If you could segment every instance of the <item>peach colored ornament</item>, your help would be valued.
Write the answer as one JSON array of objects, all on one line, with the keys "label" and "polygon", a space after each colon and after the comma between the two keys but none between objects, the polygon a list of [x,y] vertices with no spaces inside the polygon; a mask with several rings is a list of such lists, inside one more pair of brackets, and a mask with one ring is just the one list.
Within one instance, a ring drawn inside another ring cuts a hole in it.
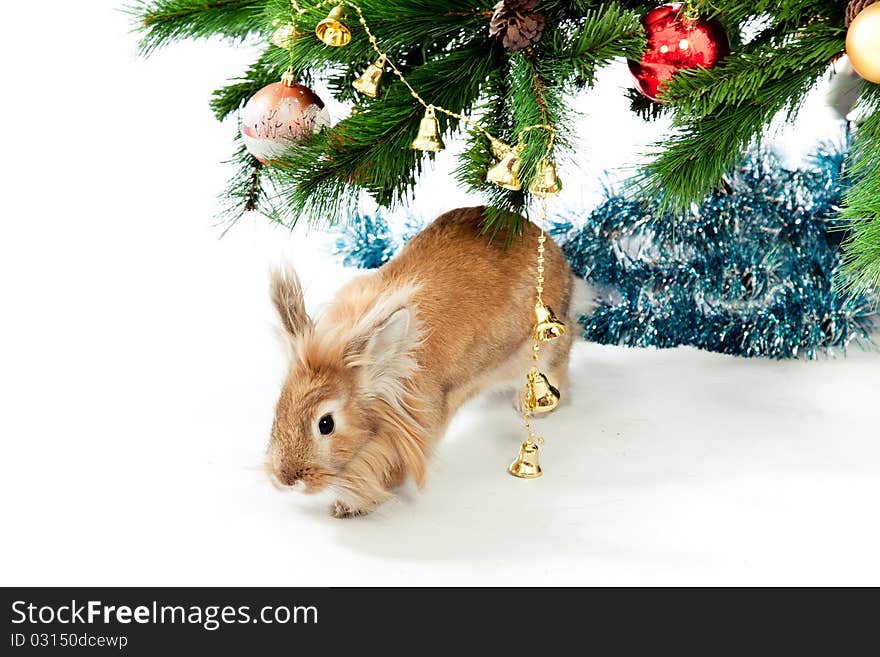
[{"label": "peach colored ornament", "polygon": [[240,115],[242,136],[247,150],[264,164],[282,155],[288,146],[330,125],[330,117],[323,101],[310,89],[303,85],[284,81],[268,85],[256,93],[243,108]]}]

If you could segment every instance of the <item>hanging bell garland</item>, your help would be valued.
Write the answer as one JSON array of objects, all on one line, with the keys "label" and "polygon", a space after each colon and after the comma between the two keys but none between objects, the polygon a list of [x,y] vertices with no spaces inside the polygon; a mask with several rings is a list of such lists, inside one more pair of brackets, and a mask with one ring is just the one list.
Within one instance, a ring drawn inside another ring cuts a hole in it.
[{"label": "hanging bell garland", "polygon": [[315,31],[317,38],[327,46],[336,47],[346,46],[351,40],[351,31],[347,25],[348,15],[343,5],[339,4],[331,10],[327,17],[317,24]]},{"label": "hanging bell garland", "polygon": [[492,141],[491,147],[494,155],[500,160],[487,170],[486,180],[503,188],[514,191],[519,191],[523,187],[519,175],[521,164],[521,156],[525,146],[522,142],[515,147],[511,147],[496,139]]},{"label": "hanging bell garland", "polygon": [[362,94],[375,99],[378,95],[379,83],[383,74],[387,59],[383,54],[376,61],[369,65],[362,75],[352,83],[353,88]]},{"label": "hanging bell garland", "polygon": [[537,444],[530,438],[522,443],[518,456],[509,466],[508,472],[513,475],[520,478],[536,478],[542,476],[542,470],[539,462],[538,453],[539,449]]},{"label": "hanging bell garland", "polygon": [[545,375],[536,370],[529,372],[526,388],[525,401],[525,406],[530,412],[541,413],[546,413],[552,411],[558,406],[560,399],[560,395],[559,390],[552,386]]},{"label": "hanging bell garland", "polygon": [[541,301],[535,303],[535,311],[536,323],[534,331],[534,336],[536,340],[543,342],[548,342],[564,335],[567,330],[565,324],[558,320],[554,314],[552,309]]},{"label": "hanging bell garland", "polygon": [[555,164],[549,159],[545,157],[540,161],[534,178],[528,190],[534,195],[541,198],[545,198],[557,195],[562,190],[562,185],[557,175]]},{"label": "hanging bell garland", "polygon": [[427,152],[437,152],[443,150],[445,146],[440,133],[439,123],[435,115],[434,106],[427,106],[424,117],[421,119],[418,134],[412,144],[412,149]]}]

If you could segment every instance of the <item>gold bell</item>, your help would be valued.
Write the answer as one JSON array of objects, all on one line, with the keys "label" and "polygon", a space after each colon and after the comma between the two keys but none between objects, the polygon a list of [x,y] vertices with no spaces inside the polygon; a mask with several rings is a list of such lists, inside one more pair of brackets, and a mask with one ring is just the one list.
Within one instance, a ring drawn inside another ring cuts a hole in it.
[{"label": "gold bell", "polygon": [[545,198],[556,195],[561,191],[562,187],[561,183],[557,175],[555,165],[552,161],[545,157],[540,162],[537,169],[536,174],[529,188],[529,190],[532,194],[541,198]]},{"label": "gold bell", "polygon": [[502,160],[512,149],[512,147],[500,140],[490,136],[490,149],[496,160]]},{"label": "gold bell", "polygon": [[[277,47],[280,48],[289,50],[293,45],[296,39],[296,31],[294,25],[291,23],[285,23],[278,25],[271,38],[271,43]],[[279,21],[274,21],[273,25],[279,23]]]},{"label": "gold bell", "polygon": [[560,394],[558,389],[551,385],[545,375],[535,370],[529,373],[526,387],[525,406],[529,411],[537,413],[546,413],[552,411],[558,406],[560,399]]},{"label": "gold bell", "polygon": [[536,478],[542,476],[542,471],[538,457],[538,445],[530,438],[522,443],[517,458],[509,465],[508,472],[513,475],[520,478]]},{"label": "gold bell", "polygon": [[421,120],[419,130],[417,136],[412,144],[412,149],[428,152],[437,152],[442,150],[446,147],[441,138],[439,124],[435,114],[433,106],[428,106],[424,116]]},{"label": "gold bell", "polygon": [[565,334],[566,330],[566,326],[556,318],[551,308],[540,301],[535,304],[535,311],[536,323],[534,331],[534,336],[536,340],[543,342],[548,342]]},{"label": "gold bell", "polygon": [[353,88],[362,94],[372,98],[376,98],[378,94],[378,87],[386,62],[386,57],[382,54],[374,63],[370,64],[363,74],[352,83]]},{"label": "gold bell", "polygon": [[315,31],[317,38],[327,46],[338,47],[344,46],[350,42],[351,38],[351,32],[349,28],[346,24],[348,18],[344,5],[340,4],[331,10],[327,17],[317,24]]},{"label": "gold bell", "polygon": [[515,191],[520,190],[522,186],[519,177],[519,172],[521,165],[521,155],[524,148],[524,144],[519,144],[515,149],[495,140],[492,145],[492,151],[500,160],[487,171],[486,180],[503,188]]}]

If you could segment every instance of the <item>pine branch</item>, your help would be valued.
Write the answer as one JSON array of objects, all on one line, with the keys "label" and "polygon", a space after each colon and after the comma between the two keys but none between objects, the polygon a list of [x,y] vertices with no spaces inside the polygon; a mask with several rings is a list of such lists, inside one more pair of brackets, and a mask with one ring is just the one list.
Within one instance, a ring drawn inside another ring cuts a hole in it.
[{"label": "pine branch", "polygon": [[861,101],[861,106],[866,112],[866,119],[857,129],[853,142],[848,177],[854,182],[845,195],[842,217],[852,232],[844,244],[844,272],[847,276],[842,279],[842,285],[853,296],[880,291],[880,156],[880,84],[866,84]]},{"label": "pine branch", "polygon": [[827,22],[836,25],[843,25],[843,17],[847,2],[843,0],[838,1],[818,0],[787,0],[783,3],[776,0],[712,0],[712,2],[703,2],[698,5],[702,16],[719,20],[728,25],[740,25],[758,18],[769,23],[782,31],[790,32],[813,21]]},{"label": "pine branch", "polygon": [[241,41],[251,33],[266,31],[268,22],[264,14],[265,1],[255,0],[135,0],[134,4],[129,5],[125,8],[137,21],[137,29],[143,33],[140,43],[141,54],[147,55],[168,44],[188,38],[204,38],[217,35]]},{"label": "pine branch", "polygon": [[642,94],[637,90],[632,88],[627,90],[626,94],[630,103],[630,111],[640,118],[644,121],[655,121],[661,117],[670,115],[673,111],[669,106],[653,101]]},{"label": "pine branch", "polygon": [[[788,48],[799,54],[762,68],[760,56],[735,58],[730,68],[739,73],[731,76],[726,64],[710,69],[678,74],[668,86],[667,97],[681,103],[676,109],[674,124],[677,131],[671,138],[656,146],[656,158],[647,165],[637,187],[640,194],[658,199],[663,207],[681,209],[705,197],[721,180],[724,173],[732,166],[749,145],[759,139],[773,118],[784,111],[788,120],[794,120],[806,95],[842,48],[842,29],[836,26],[821,24],[809,27],[801,36],[792,38]],[[701,92],[689,97],[681,88]],[[753,79],[760,79],[760,84],[753,84]]]},{"label": "pine branch", "polygon": [[[488,142],[481,133],[470,132],[467,139],[467,145],[462,154],[454,175],[461,184],[473,190],[483,192],[488,207],[484,218],[486,231],[494,237],[508,219],[508,213],[503,208],[515,212],[518,216],[525,208],[526,201],[524,192],[506,190],[486,182],[486,172],[495,161]],[[508,67],[510,58],[498,56],[502,66],[491,71],[481,89],[482,101],[475,113],[479,115],[481,123],[491,134],[510,141],[517,131],[511,107],[512,91]],[[521,227],[519,220],[514,220],[510,225],[509,237],[519,234]]]},{"label": "pine branch", "polygon": [[[301,216],[317,221],[336,222],[354,207],[362,190],[368,192],[382,205],[393,205],[404,200],[413,187],[426,155],[410,148],[424,110],[415,103],[402,85],[393,85],[379,101],[371,102],[336,125],[332,131],[297,144],[267,172],[279,189],[279,204],[286,207],[288,221],[293,222]],[[486,57],[482,44],[476,49],[455,50],[443,58],[426,63],[411,73],[411,82],[427,100],[457,112],[467,111],[478,99],[481,81],[488,77],[493,67],[493,57]],[[458,127],[458,122],[438,114],[441,130],[448,135]]]},{"label": "pine branch", "polygon": [[764,87],[776,80],[783,79],[799,68],[824,69],[843,50],[845,33],[842,27],[831,26],[825,23],[814,23],[800,28],[796,37],[786,34],[753,41],[727,57],[721,65],[711,69],[699,68],[679,71],[662,90],[662,100],[683,114],[710,115],[722,106],[741,105],[759,96]]},{"label": "pine branch", "polygon": [[[521,156],[520,178],[526,190],[533,178],[539,161],[546,152],[550,137],[550,133],[544,130],[533,130],[527,133],[522,132],[528,127],[540,124],[560,126],[569,124],[568,117],[574,113],[567,105],[560,91],[560,85],[550,77],[553,72],[543,69],[533,56],[526,53],[513,53],[510,58],[509,74],[510,94],[508,109],[512,118],[513,133],[509,137],[509,141],[514,145],[518,135],[522,134],[525,148]],[[568,145],[565,133],[558,133],[554,141],[562,150]],[[490,226],[495,222],[486,220]],[[502,208],[507,209],[510,207],[506,204]]]},{"label": "pine branch", "polygon": [[645,46],[645,38],[639,13],[625,10],[616,4],[607,3],[598,8],[586,11],[579,27],[572,33],[563,29],[554,29],[542,44],[541,61],[543,66],[555,68],[558,77],[574,84],[579,88],[593,85],[596,70],[618,57],[638,59]]},{"label": "pine branch", "polygon": [[264,186],[267,182],[264,178],[265,166],[250,154],[238,138],[239,145],[230,163],[235,164],[237,169],[220,198],[223,208],[220,214],[221,221],[227,224],[226,231],[231,227],[248,212],[258,212],[273,221],[281,223],[281,219],[279,214]]},{"label": "pine branch", "polygon": [[[469,47],[479,40],[489,49],[487,39],[487,20],[481,13],[481,9],[490,8],[492,3],[482,2],[475,8],[473,0],[453,0],[445,2],[414,2],[403,0],[357,0],[381,49],[393,57],[397,65],[403,68],[419,65],[433,56],[441,56],[460,47]],[[343,48],[328,48],[315,35],[312,27],[326,16],[329,6],[318,3],[308,8],[305,2],[300,2],[305,12],[298,20],[300,32],[293,55],[295,68],[308,68],[322,72],[348,67],[354,62],[362,63],[374,60],[375,55],[354,11],[349,9],[349,24],[352,29],[351,41]],[[274,15],[285,6],[286,0],[271,0],[267,14]],[[288,61],[289,54],[279,48],[273,55],[279,63]]]}]

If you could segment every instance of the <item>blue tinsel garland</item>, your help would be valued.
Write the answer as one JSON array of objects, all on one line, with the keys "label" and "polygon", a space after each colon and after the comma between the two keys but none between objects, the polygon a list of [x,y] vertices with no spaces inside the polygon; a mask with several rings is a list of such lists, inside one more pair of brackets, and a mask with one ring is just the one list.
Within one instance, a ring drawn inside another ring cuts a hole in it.
[{"label": "blue tinsel garland", "polygon": [[[605,202],[585,216],[556,221],[551,230],[578,275],[586,277],[601,293],[600,304],[592,316],[582,318],[585,338],[599,343],[663,347],[689,345],[712,351],[751,357],[787,358],[845,348],[854,341],[869,346],[873,327],[871,299],[849,299],[836,291],[835,281],[840,263],[839,245],[843,236],[833,218],[842,194],[844,154],[835,149],[823,149],[814,156],[812,169],[787,170],[769,153],[752,154],[729,176],[724,190],[715,193],[684,217],[658,213],[652,204],[609,194]],[[381,266],[414,232],[412,226],[396,241],[382,216],[368,216],[352,222],[337,240],[336,254],[343,254],[345,265],[371,268]]]}]

